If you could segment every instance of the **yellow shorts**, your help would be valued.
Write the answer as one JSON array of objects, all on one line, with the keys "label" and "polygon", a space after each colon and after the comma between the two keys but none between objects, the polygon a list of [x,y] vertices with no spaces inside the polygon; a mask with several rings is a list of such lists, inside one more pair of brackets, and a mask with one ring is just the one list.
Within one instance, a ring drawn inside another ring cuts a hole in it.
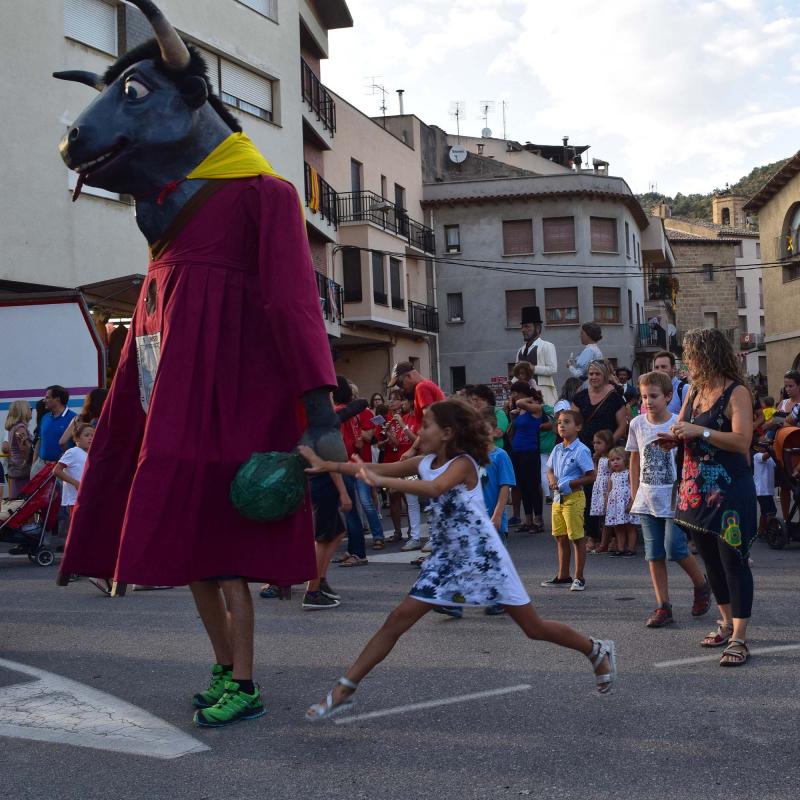
[{"label": "yellow shorts", "polygon": [[580,489],[562,497],[561,502],[552,504],[552,535],[556,537],[567,536],[572,542],[584,538],[584,527],[585,495],[584,490]]}]

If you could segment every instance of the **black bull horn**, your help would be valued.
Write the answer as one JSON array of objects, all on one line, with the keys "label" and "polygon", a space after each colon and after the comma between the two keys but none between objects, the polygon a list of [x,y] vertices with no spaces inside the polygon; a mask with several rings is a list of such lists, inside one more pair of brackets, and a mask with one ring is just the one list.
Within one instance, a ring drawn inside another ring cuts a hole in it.
[{"label": "black bull horn", "polygon": [[100,91],[105,87],[101,76],[93,72],[78,70],[66,70],[52,73],[54,78],[81,83]]},{"label": "black bull horn", "polygon": [[151,0],[130,0],[145,15],[154,31],[156,39],[159,45],[165,66],[175,70],[182,70],[189,66],[191,57],[187,47],[174,28]]}]

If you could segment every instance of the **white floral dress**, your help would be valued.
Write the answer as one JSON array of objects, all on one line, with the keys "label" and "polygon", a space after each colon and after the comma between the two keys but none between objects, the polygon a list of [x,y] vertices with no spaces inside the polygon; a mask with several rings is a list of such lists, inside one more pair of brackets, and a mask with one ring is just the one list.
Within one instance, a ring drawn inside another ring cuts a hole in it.
[{"label": "white floral dress", "polygon": [[[424,561],[420,575],[408,594],[415,599],[435,605],[484,606],[499,604],[515,606],[529,603],[530,599],[523,586],[509,555],[488,515],[483,499],[481,483],[478,479],[475,488],[470,490],[462,483],[430,501],[428,509],[432,550],[431,556]],[[433,480],[445,472],[455,458],[435,469],[431,466],[435,455],[428,455],[419,464],[419,475],[422,480]],[[478,465],[470,456],[463,456],[469,459],[478,475]]]},{"label": "white floral dress", "polygon": [[608,527],[619,525],[631,524],[635,525],[639,524],[638,517],[627,512],[627,508],[631,498],[629,479],[629,472],[627,469],[620,472],[611,473],[611,489],[609,493],[605,523]]},{"label": "white floral dress", "polygon": [[598,459],[596,478],[592,490],[590,509],[590,516],[604,516],[606,512],[606,497],[610,473],[607,457],[602,457]]}]

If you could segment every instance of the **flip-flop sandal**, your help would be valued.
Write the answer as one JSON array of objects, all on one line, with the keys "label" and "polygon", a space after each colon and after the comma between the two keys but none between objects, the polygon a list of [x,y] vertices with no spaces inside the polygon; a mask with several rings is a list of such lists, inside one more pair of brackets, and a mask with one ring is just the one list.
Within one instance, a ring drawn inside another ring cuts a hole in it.
[{"label": "flip-flop sandal", "polygon": [[[611,694],[617,676],[616,655],[615,643],[611,640],[597,640],[593,638],[591,640],[593,647],[589,655],[589,659],[595,672],[595,678],[598,694]],[[610,671],[605,674],[597,674],[596,670],[604,662],[602,661],[608,656]]]},{"label": "flip-flop sandal", "polygon": [[373,542],[370,549],[377,550],[381,550],[385,549],[385,541],[380,539]]},{"label": "flip-flop sandal", "polygon": [[701,642],[699,646],[706,648],[714,648],[726,645],[732,636],[732,626],[725,626],[722,622],[718,620],[718,626],[716,631],[709,632]]},{"label": "flip-flop sandal", "polygon": [[745,641],[737,638],[729,638],[727,647],[723,650],[720,661],[720,666],[725,667],[736,667],[741,666],[746,663],[749,657],[749,650]]},{"label": "flip-flop sandal", "polygon": [[[331,690],[327,695],[324,703],[312,705],[305,714],[305,721],[314,722],[330,718],[352,708],[354,704],[354,700],[348,698],[339,703],[334,704],[333,699],[333,691]],[[350,680],[345,677],[341,677],[336,683],[356,691],[358,684]]]},{"label": "flip-flop sandal", "polygon": [[349,553],[345,552],[345,553],[341,555],[331,559],[331,563],[340,564],[346,561],[352,557]]},{"label": "flip-flop sandal", "polygon": [[352,567],[363,566],[368,564],[368,559],[355,556],[350,556],[348,559],[339,563],[338,566],[343,567]]}]

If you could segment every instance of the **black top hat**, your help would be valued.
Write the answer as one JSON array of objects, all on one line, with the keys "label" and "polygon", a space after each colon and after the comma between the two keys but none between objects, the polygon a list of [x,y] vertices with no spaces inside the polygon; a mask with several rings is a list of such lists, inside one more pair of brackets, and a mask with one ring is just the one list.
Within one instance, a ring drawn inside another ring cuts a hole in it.
[{"label": "black top hat", "polygon": [[539,308],[536,306],[530,306],[521,308],[521,324],[542,324]]}]

